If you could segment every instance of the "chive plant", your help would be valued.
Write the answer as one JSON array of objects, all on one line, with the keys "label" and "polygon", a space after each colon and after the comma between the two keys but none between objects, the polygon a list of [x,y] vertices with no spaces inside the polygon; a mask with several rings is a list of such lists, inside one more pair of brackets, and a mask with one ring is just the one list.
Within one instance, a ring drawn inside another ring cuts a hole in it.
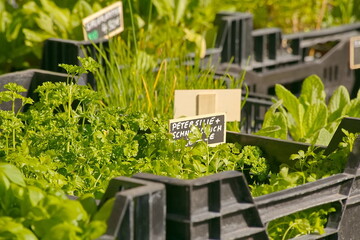
[{"label": "chive plant", "polygon": [[[145,112],[151,116],[162,116],[171,118],[173,114],[173,109],[174,91],[177,89],[223,89],[228,87],[224,76],[215,79],[214,66],[211,62],[205,68],[199,56],[190,57],[183,41],[172,42],[171,40],[165,41],[155,50],[150,50],[146,43],[148,37],[143,36],[138,39],[136,51],[132,48],[130,43],[126,42],[120,38],[115,38],[110,41],[108,50],[98,46],[99,58],[102,66],[95,74],[97,89],[103,97],[106,104],[123,108],[130,108],[136,111]],[[243,80],[239,79],[229,78],[231,88],[240,88]],[[176,48],[176,53],[172,51]]]}]

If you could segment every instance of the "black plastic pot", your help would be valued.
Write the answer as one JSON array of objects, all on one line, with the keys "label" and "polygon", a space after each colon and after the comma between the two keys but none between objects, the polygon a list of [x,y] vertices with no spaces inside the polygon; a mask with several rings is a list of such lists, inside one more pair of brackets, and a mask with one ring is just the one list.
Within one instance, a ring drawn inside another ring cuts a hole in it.
[{"label": "black plastic pot", "polygon": [[242,173],[233,171],[229,171],[192,180],[183,180],[149,174],[140,173],[133,176],[133,177],[145,180],[164,184],[166,187],[166,238],[175,240],[204,239],[267,239],[266,232],[248,188],[246,181]]},{"label": "black plastic pot", "polygon": [[165,239],[165,215],[166,211],[165,192],[165,185],[133,178],[122,177],[118,177],[111,180],[107,189],[99,205],[100,208],[108,199],[115,197],[115,200],[111,214],[108,220],[108,227],[106,233],[97,240],[123,239],[124,240],[142,240],[146,239],[151,240],[161,240]]}]

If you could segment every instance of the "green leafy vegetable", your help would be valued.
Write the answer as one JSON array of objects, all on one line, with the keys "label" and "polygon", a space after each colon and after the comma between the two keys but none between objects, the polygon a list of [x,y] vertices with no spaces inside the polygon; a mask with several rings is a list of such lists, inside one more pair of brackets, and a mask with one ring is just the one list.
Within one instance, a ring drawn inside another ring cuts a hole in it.
[{"label": "green leafy vegetable", "polygon": [[[93,239],[101,236],[106,230],[106,224],[109,214],[105,214],[102,218],[96,217],[103,211],[108,212],[112,210],[112,201],[107,201],[105,211],[101,208],[98,212],[90,203],[95,200],[90,200],[89,196],[83,198],[79,201],[73,200],[69,200],[61,191],[54,194],[49,194],[38,188],[33,186],[27,186],[20,171],[14,166],[6,163],[0,163],[0,191],[1,195],[0,202],[0,238],[5,239]],[[88,212],[82,207],[87,206]]]},{"label": "green leafy vegetable", "polygon": [[342,118],[347,116],[354,117],[360,117],[360,97],[350,100],[348,92],[344,86],[339,86],[330,98],[327,105],[324,86],[320,78],[313,74],[304,80],[299,98],[295,96],[281,85],[277,84],[275,87],[276,94],[279,100],[269,109],[265,115],[264,123],[262,129],[256,134],[266,136],[275,137],[283,139],[288,139],[288,133],[293,140],[298,141],[321,145],[327,145],[338,126]]}]

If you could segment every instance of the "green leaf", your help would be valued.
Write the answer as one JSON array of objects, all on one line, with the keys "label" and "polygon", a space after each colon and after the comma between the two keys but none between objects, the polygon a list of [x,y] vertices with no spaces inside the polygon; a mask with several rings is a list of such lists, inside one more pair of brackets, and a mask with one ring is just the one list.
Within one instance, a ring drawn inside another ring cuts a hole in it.
[{"label": "green leaf", "polygon": [[345,106],[350,102],[350,98],[349,94],[347,90],[344,86],[339,86],[333,93],[331,97],[330,98],[328,105],[329,115],[328,122],[332,122],[341,117],[342,112]]},{"label": "green leaf", "polygon": [[31,206],[37,206],[37,205],[45,196],[44,192],[40,189],[36,187],[32,186],[28,186],[27,189],[27,196],[29,199],[29,203],[30,201]]},{"label": "green leaf", "polygon": [[327,107],[325,103],[319,102],[320,103],[311,104],[304,115],[304,121],[303,121],[305,133],[304,136],[305,138],[309,138],[319,130],[325,126],[326,126],[327,122]]},{"label": "green leaf", "polygon": [[7,191],[10,187],[10,182],[9,180],[4,173],[0,172],[0,195],[3,196],[7,196],[5,195]]},{"label": "green leaf", "polygon": [[202,133],[200,129],[196,126],[195,125],[191,125],[189,135],[188,133],[188,138],[191,144],[192,144],[202,139]]},{"label": "green leaf", "polygon": [[302,84],[301,95],[300,93],[299,101],[305,106],[309,106],[319,102],[324,102],[325,100],[325,95],[324,86],[320,78],[316,75],[311,75],[304,80]]},{"label": "green leaf", "polygon": [[26,1],[28,2],[24,3],[22,10],[26,15],[30,15],[39,11],[39,7],[35,1]]},{"label": "green leaf", "polygon": [[276,111],[280,106],[282,104],[282,100],[279,100],[279,101],[272,105],[265,114],[263,124],[261,130],[259,130],[255,135],[259,135],[271,137],[283,139],[287,139],[288,132],[287,131],[287,123],[285,115],[281,112],[276,112]]},{"label": "green leaf", "polygon": [[90,4],[84,0],[80,0],[78,1],[77,1],[72,11],[72,15],[76,15],[81,19],[82,19],[90,15],[94,12]]},{"label": "green leaf", "polygon": [[25,36],[26,40],[25,42],[27,46],[31,47],[34,46],[34,42],[36,43],[40,43],[46,40],[47,39],[52,37],[52,35],[48,33],[41,31],[36,31],[26,28],[25,28],[22,30]]},{"label": "green leaf", "polygon": [[10,186],[11,191],[14,197],[18,199],[23,199],[25,195],[26,191],[26,188],[22,187],[18,185],[14,185],[14,184]]},{"label": "green leaf", "polygon": [[185,28],[183,30],[185,34],[185,38],[189,41],[195,43],[196,47],[196,52],[199,57],[202,58],[205,56],[206,52],[206,42],[204,37],[200,34],[195,32],[195,31]]},{"label": "green leaf", "polygon": [[53,37],[57,37],[57,35],[54,30],[53,23],[51,17],[43,12],[39,12],[39,17],[35,18],[35,20],[39,28],[45,32],[53,36]]},{"label": "green leaf", "polygon": [[28,240],[36,240],[38,239],[31,230],[30,230],[26,228],[20,223],[16,222],[15,219],[13,219],[9,217],[2,217],[4,216],[0,217],[0,239],[7,239]]},{"label": "green leaf", "polygon": [[58,66],[65,69],[68,74],[71,75],[79,75],[85,73],[87,73],[87,71],[81,66],[66,64],[59,64]]},{"label": "green leaf", "polygon": [[273,126],[265,127],[263,126],[260,130],[255,133],[255,135],[265,136],[277,138],[274,135],[281,130],[283,129],[278,125],[271,125]]},{"label": "green leaf", "polygon": [[88,216],[86,212],[79,201],[68,200],[68,199],[64,200],[53,196],[47,196],[50,201],[49,200],[47,205],[45,205],[49,212],[52,217],[55,217],[62,220],[63,221],[67,221],[71,222],[73,221],[88,220]]},{"label": "green leaf", "polygon": [[22,25],[22,23],[18,21],[15,21],[11,23],[9,27],[10,29],[10,31],[7,31],[7,32],[6,36],[8,41],[14,41],[21,36],[19,36],[19,35]]},{"label": "green leaf", "polygon": [[90,57],[83,58],[79,57],[78,58],[81,63],[83,68],[88,71],[94,73],[102,66],[92,58]]},{"label": "green leaf", "polygon": [[4,88],[9,90],[13,92],[19,93],[20,92],[27,92],[27,88],[26,90],[24,86],[23,88],[23,86],[16,83],[8,83],[4,85]]},{"label": "green leaf", "polygon": [[40,0],[42,7],[41,9],[52,18],[56,26],[59,30],[56,32],[60,33],[62,38],[67,38],[67,30],[69,30],[71,26],[70,17],[71,17],[70,10],[66,8],[61,8],[56,5],[53,1],[45,0]]},{"label": "green leaf", "polygon": [[46,234],[41,238],[44,240],[65,240],[63,239],[72,240],[82,240],[82,238],[78,236],[82,233],[82,229],[70,223],[66,222],[63,223],[60,223],[54,226],[46,232]]},{"label": "green leaf", "polygon": [[41,218],[43,219],[33,221],[31,224],[31,227],[32,229],[35,233],[38,236],[42,239],[43,239],[42,237],[46,235],[52,227],[63,222],[65,222],[61,219],[57,218]]},{"label": "green leaf", "polygon": [[131,141],[127,144],[125,144],[124,149],[124,155],[129,158],[131,157],[135,157],[138,154],[139,144],[138,142],[134,140],[135,141]]},{"label": "green leaf", "polygon": [[281,85],[277,84],[275,86],[275,91],[278,98],[282,100],[284,106],[292,116],[294,119],[298,128],[302,128],[302,122],[304,111],[304,110],[299,101],[291,92]]},{"label": "green leaf", "polygon": [[91,195],[93,194],[85,194],[78,199],[86,212],[87,212],[89,216],[93,216],[96,212],[97,210],[97,206],[95,198]]},{"label": "green leaf", "polygon": [[174,16],[175,16],[173,12],[174,4],[174,0],[168,1],[170,0],[153,0],[152,2],[156,8],[157,12],[158,13],[160,17],[168,16],[171,21],[174,21]]},{"label": "green leaf", "polygon": [[203,124],[202,127],[204,133],[207,139],[210,135],[211,133],[211,125],[209,124]]},{"label": "green leaf", "polygon": [[333,134],[329,132],[329,131],[324,128],[323,128],[315,135],[317,136],[313,139],[311,139],[310,143],[317,145],[322,145],[327,146],[331,140]]},{"label": "green leaf", "polygon": [[104,204],[93,217],[93,221],[100,221],[107,222],[110,216],[113,209],[114,204],[115,200],[115,198],[110,198],[112,199],[107,200]]},{"label": "green leaf", "polygon": [[175,24],[179,24],[179,23],[183,17],[187,6],[188,5],[188,1],[186,0],[175,0]]},{"label": "green leaf", "polygon": [[289,173],[289,168],[284,166],[280,169],[279,176],[280,176],[288,183],[288,187],[292,187],[297,185],[297,180],[298,182],[299,176],[297,174]]},{"label": "green leaf", "polygon": [[87,226],[85,230],[84,228],[84,233],[83,237],[87,239],[96,239],[100,237],[102,235],[106,233],[107,228],[107,224],[103,221],[91,221]]},{"label": "green leaf", "polygon": [[2,174],[6,176],[10,181],[18,185],[25,187],[26,185],[22,174],[18,168],[17,168],[13,165],[5,163],[0,163],[0,174]]},{"label": "green leaf", "polygon": [[8,91],[3,91],[1,92],[0,93],[0,103],[5,102],[12,101],[12,93]]},{"label": "green leaf", "polygon": [[345,115],[351,117],[355,117],[360,118],[360,98],[355,98],[357,99],[352,99],[349,104],[347,104],[343,110],[343,115]]}]

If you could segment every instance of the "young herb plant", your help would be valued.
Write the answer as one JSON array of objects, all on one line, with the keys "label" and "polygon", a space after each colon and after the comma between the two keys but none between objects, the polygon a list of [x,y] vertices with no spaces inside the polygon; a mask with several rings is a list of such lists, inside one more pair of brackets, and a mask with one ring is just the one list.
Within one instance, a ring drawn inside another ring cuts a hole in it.
[{"label": "young herb plant", "polygon": [[343,117],[360,117],[360,90],[355,99],[350,100],[349,94],[347,90],[344,86],[339,86],[330,98],[328,104],[326,104],[326,97],[323,84],[320,78],[316,74],[308,77],[304,80],[299,98],[293,95],[289,90],[285,89],[282,85],[276,84],[275,89],[276,94],[279,100],[266,112],[262,128],[256,134],[261,135],[286,139],[290,135],[293,140],[308,143],[322,145],[327,145]]}]

